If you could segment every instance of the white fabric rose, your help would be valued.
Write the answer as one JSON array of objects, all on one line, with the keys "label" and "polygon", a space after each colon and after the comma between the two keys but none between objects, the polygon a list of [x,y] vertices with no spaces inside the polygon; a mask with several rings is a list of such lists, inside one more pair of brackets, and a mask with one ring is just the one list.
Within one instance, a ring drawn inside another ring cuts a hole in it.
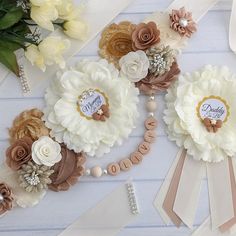
[{"label": "white fabric rose", "polygon": [[119,62],[119,63],[121,69],[120,70],[121,76],[127,77],[131,82],[137,82],[146,77],[148,73],[149,64],[149,60],[144,51],[139,50],[135,52],[130,52],[126,55],[121,58]]},{"label": "white fabric rose", "polygon": [[[138,111],[137,107],[139,99],[138,98],[139,91],[130,81],[124,78],[120,78],[118,70],[112,64],[108,64],[107,60],[101,60],[97,62],[93,61],[82,61],[78,64],[77,68],[66,71],[58,78],[54,79],[52,84],[47,90],[45,98],[46,100],[46,107],[44,110],[44,117],[45,123],[51,130],[50,134],[56,141],[65,143],[69,149],[73,149],[76,153],[83,151],[91,156],[101,157],[104,153],[108,153],[111,147],[117,144],[121,144],[124,139],[128,137],[135,125],[138,115]],[[107,98],[109,105],[110,117],[104,122],[88,119],[82,115],[78,110],[78,97],[90,89],[97,89],[103,92]]]},{"label": "white fabric rose", "polygon": [[53,4],[47,4],[47,3],[40,6],[31,5],[31,17],[35,22],[37,24],[43,28],[44,28],[50,31],[54,31],[54,27],[52,21],[54,21],[58,19],[58,12],[56,8]]},{"label": "white fabric rose", "polygon": [[25,52],[25,57],[30,61],[32,65],[36,65],[38,67],[44,72],[46,71],[46,67],[44,58],[42,54],[40,52],[37,46],[32,44],[32,45],[29,46]]},{"label": "white fabric rose", "polygon": [[50,65],[54,64],[54,63],[58,64],[63,70],[65,67],[65,61],[63,57],[63,55],[70,47],[70,41],[66,39],[62,39],[59,37],[54,36],[50,36],[46,38],[39,44],[39,46],[38,47],[40,52],[44,58],[45,60],[45,64]]},{"label": "white fabric rose", "polygon": [[[167,109],[163,112],[165,113],[164,120],[168,127],[167,132],[170,139],[176,142],[178,146],[184,146],[187,150],[188,154],[197,160],[201,160],[209,162],[218,162],[223,160],[228,157],[233,157],[236,153],[236,124],[235,120],[236,114],[236,102],[235,98],[236,84],[236,75],[232,74],[227,67],[207,66],[200,71],[182,76],[168,89],[168,94],[166,95]],[[220,97],[226,101],[229,106],[229,110],[230,114],[226,122],[224,122],[222,127],[215,133],[209,133],[197,114],[197,107],[202,100],[210,96]]]},{"label": "white fabric rose", "polygon": [[83,5],[75,6],[72,0],[65,0],[67,1],[62,0],[61,3],[56,6],[56,8],[58,12],[59,16],[60,19],[67,20],[75,20],[80,18],[81,14],[84,9],[84,7]]},{"label": "white fabric rose", "polygon": [[75,39],[84,40],[86,37],[88,29],[87,25],[83,22],[78,20],[69,20],[71,21],[66,21],[63,26],[64,30],[64,33],[70,37]]},{"label": "white fabric rose", "polygon": [[25,52],[25,54],[26,58],[30,61],[32,65],[35,65],[45,72],[46,68],[46,65],[52,65],[55,63],[59,65],[61,69],[65,69],[65,61],[63,57],[63,54],[69,49],[70,45],[70,41],[65,39],[66,40],[62,40],[60,37],[56,37],[50,36],[46,38],[39,44],[39,46],[38,47],[34,45],[30,45]]},{"label": "white fabric rose", "polygon": [[32,148],[32,158],[35,163],[39,165],[43,165],[51,167],[62,159],[61,150],[61,146],[56,142],[47,136],[43,136],[33,143]]}]

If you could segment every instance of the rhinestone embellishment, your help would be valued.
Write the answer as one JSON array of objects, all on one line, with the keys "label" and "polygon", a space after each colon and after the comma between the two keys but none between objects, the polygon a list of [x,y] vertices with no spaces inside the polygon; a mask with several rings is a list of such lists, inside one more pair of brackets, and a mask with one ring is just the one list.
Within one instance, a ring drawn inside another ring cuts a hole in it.
[{"label": "rhinestone embellishment", "polygon": [[36,175],[32,174],[31,176],[26,176],[25,178],[26,182],[32,186],[37,186],[40,182],[40,180],[37,174]]},{"label": "rhinestone embellishment", "polygon": [[127,183],[126,185],[128,196],[129,201],[130,209],[132,213],[132,214],[136,215],[139,214],[139,210],[138,205],[136,199],[134,188],[133,184],[131,183]]}]

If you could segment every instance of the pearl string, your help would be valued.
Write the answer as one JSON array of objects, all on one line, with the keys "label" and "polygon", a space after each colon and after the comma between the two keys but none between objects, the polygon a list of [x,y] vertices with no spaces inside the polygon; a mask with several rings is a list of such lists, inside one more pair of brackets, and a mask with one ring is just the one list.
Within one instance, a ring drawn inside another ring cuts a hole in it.
[{"label": "pearl string", "polygon": [[104,169],[98,165],[86,170],[84,175],[89,176],[91,176],[97,178],[108,175],[115,176],[122,172],[126,172],[130,170],[133,166],[140,164],[142,161],[144,156],[149,153],[150,149],[150,144],[154,142],[156,135],[155,130],[157,126],[157,121],[154,117],[154,114],[157,109],[157,104],[155,100],[155,96],[151,95],[148,99],[146,106],[147,111],[148,113],[148,117],[145,121],[145,126],[146,130],[144,136],[144,141],[138,145],[138,147],[136,151],[131,154],[129,158],[127,158],[123,159],[118,162],[113,162],[109,164],[108,164],[107,168]]}]

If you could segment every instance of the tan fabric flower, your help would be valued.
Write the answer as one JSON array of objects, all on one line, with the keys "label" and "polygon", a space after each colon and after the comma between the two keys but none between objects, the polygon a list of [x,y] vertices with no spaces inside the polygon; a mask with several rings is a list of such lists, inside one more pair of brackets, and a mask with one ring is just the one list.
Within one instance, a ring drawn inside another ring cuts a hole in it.
[{"label": "tan fabric flower", "polygon": [[151,46],[160,42],[160,32],[157,28],[156,24],[154,22],[150,22],[148,23],[141,23],[138,25],[137,26],[135,30],[132,34],[132,39],[133,43],[132,46],[135,51],[138,50],[145,50],[151,47]]},{"label": "tan fabric flower", "polygon": [[108,119],[110,116],[109,110],[109,106],[107,105],[102,105],[99,110],[92,115],[92,118],[97,121],[105,121],[107,117]]},{"label": "tan fabric flower", "polygon": [[0,215],[1,215],[8,211],[12,209],[13,205],[12,203],[13,203],[12,191],[11,190],[6,184],[2,183],[0,183]]},{"label": "tan fabric flower", "polygon": [[114,65],[118,67],[118,62],[121,57],[132,51],[132,40],[131,36],[136,26],[130,22],[126,21],[116,24],[114,23],[107,27],[106,27],[102,33],[99,45],[100,50],[99,51],[100,56],[106,59],[110,62],[116,64]]},{"label": "tan fabric flower", "polygon": [[6,151],[6,162],[9,167],[14,170],[19,170],[22,166],[24,164],[31,160],[31,149],[33,142],[29,137],[25,137],[15,141]]},{"label": "tan fabric flower", "polygon": [[208,132],[211,132],[216,133],[218,130],[219,129],[222,127],[223,123],[221,120],[213,120],[209,118],[205,118],[203,121],[203,123],[205,126]]},{"label": "tan fabric flower", "polygon": [[61,150],[62,159],[59,163],[55,164],[52,168],[54,172],[50,177],[52,181],[48,188],[54,191],[67,191],[69,188],[77,183],[79,177],[83,175],[84,171],[83,163],[84,164],[86,159],[82,153],[76,154],[74,151],[67,149],[65,145],[61,145],[62,151]]},{"label": "tan fabric flower", "polygon": [[197,31],[197,24],[193,21],[191,12],[187,12],[184,7],[183,7],[178,10],[172,10],[172,12],[170,15],[170,20],[171,22],[170,27],[177,32],[182,36],[191,37],[192,34]]},{"label": "tan fabric flower", "polygon": [[136,83],[136,85],[140,90],[146,94],[150,94],[158,92],[164,91],[169,88],[169,87],[174,80],[176,79],[180,72],[180,70],[177,63],[175,62],[174,62],[171,67],[169,71],[164,74],[160,76],[156,76],[153,74],[149,73],[146,78],[143,79]]},{"label": "tan fabric flower", "polygon": [[17,117],[15,119],[12,126],[9,130],[10,139],[10,143],[13,143],[17,140],[26,136],[31,138],[34,141],[38,139],[39,137],[43,136],[47,136],[49,135],[49,131],[44,124],[44,123],[41,119],[42,115],[43,117],[43,112],[37,109],[30,109],[32,110],[27,110],[23,112]]}]

